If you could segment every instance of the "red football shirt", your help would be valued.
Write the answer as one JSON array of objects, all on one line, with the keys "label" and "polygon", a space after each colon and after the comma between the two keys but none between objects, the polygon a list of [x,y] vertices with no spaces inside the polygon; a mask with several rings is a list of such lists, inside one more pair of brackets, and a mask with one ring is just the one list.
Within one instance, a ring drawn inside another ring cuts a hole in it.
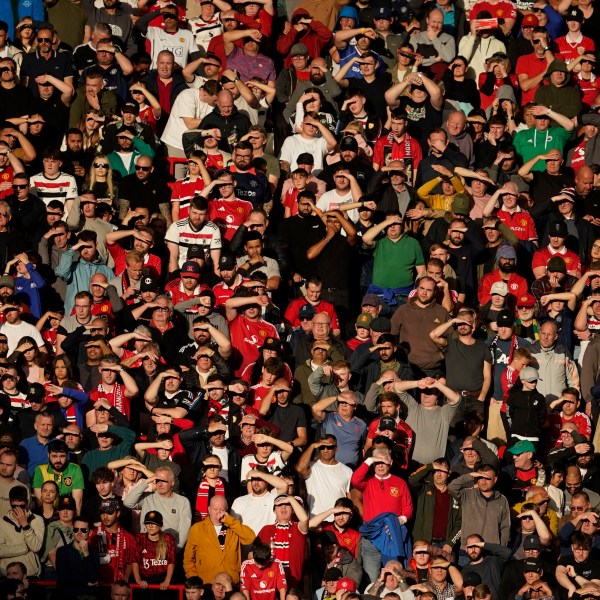
[{"label": "red football shirt", "polygon": [[263,569],[258,567],[253,560],[248,560],[241,564],[240,577],[240,590],[249,592],[251,600],[276,600],[279,596],[278,591],[282,589],[287,589],[287,582],[282,563],[278,560],[274,560]]}]

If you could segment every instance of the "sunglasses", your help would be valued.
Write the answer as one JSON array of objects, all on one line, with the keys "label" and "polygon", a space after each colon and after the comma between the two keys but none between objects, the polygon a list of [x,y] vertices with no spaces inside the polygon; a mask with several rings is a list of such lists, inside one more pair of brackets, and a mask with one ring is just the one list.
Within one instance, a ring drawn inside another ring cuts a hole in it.
[{"label": "sunglasses", "polygon": [[136,172],[137,171],[149,172],[151,168],[146,166],[136,165],[135,168]]},{"label": "sunglasses", "polygon": [[92,165],[96,168],[108,168],[109,166],[109,164],[107,163],[98,163],[96,162]]},{"label": "sunglasses", "polygon": [[87,528],[80,528],[74,527],[73,530],[74,533],[79,533],[77,532],[84,533],[88,533],[89,529]]},{"label": "sunglasses", "polygon": [[336,449],[337,446],[335,445],[321,445],[320,448],[322,450],[332,450]]},{"label": "sunglasses", "polygon": [[37,38],[37,42],[40,43],[50,43],[52,42],[52,38]]},{"label": "sunglasses", "polygon": [[14,184],[12,185],[13,189],[25,189],[30,185],[28,184]]},{"label": "sunglasses", "polygon": [[338,405],[346,405],[354,407],[356,406],[356,404],[348,402],[342,400],[338,400]]}]

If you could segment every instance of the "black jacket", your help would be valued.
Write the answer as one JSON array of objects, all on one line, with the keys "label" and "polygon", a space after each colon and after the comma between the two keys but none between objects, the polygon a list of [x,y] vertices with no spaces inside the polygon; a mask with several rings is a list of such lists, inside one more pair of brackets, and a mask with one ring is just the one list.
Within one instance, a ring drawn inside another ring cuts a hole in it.
[{"label": "black jacket", "polygon": [[221,138],[219,141],[219,149],[223,151],[231,153],[233,150],[233,146],[229,141],[235,137],[234,143],[247,133],[251,123],[247,115],[241,112],[234,106],[231,116],[226,117],[222,116],[218,107],[215,107],[212,112],[205,116],[200,124],[200,129],[205,129],[218,128],[221,132]]}]

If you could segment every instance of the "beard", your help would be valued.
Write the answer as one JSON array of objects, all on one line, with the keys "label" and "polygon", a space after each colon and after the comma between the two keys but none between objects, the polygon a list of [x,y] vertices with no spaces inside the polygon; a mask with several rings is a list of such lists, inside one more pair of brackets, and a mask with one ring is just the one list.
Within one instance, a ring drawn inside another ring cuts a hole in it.
[{"label": "beard", "polygon": [[67,468],[68,464],[68,462],[67,462],[60,464],[56,464],[52,463],[52,469],[56,472],[62,472]]},{"label": "beard", "polygon": [[319,72],[318,74],[314,73],[311,72],[310,79],[311,83],[315,85],[319,85],[325,82],[326,76],[325,78],[325,74],[320,71]]},{"label": "beard", "polygon": [[516,265],[514,264],[509,263],[499,266],[500,271],[504,272],[505,273],[514,273],[516,270]]}]

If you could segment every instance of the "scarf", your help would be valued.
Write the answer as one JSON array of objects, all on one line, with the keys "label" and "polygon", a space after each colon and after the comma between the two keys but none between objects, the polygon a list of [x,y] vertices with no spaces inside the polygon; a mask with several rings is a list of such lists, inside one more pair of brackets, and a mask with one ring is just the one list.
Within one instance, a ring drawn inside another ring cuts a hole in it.
[{"label": "scarf", "polygon": [[401,155],[400,151],[401,143],[395,140],[394,136],[392,132],[390,132],[387,137],[392,149],[391,160],[402,160],[406,157],[411,157],[411,143],[410,136],[405,133],[404,136],[404,154]]},{"label": "scarf", "polygon": [[196,514],[200,516],[200,520],[205,518],[208,514],[208,510],[209,494],[211,487],[213,487],[215,496],[225,496],[224,485],[222,478],[217,478],[216,483],[214,487],[209,484],[207,479],[204,477],[200,482],[197,493],[195,508]]},{"label": "scarf", "polygon": [[113,386],[113,390],[110,392],[105,389],[102,383],[99,383],[97,387],[97,391],[102,394],[106,397],[107,401],[113,406],[121,413],[129,417],[128,413],[126,413],[125,408],[123,401],[123,389],[121,385],[116,382]]}]

